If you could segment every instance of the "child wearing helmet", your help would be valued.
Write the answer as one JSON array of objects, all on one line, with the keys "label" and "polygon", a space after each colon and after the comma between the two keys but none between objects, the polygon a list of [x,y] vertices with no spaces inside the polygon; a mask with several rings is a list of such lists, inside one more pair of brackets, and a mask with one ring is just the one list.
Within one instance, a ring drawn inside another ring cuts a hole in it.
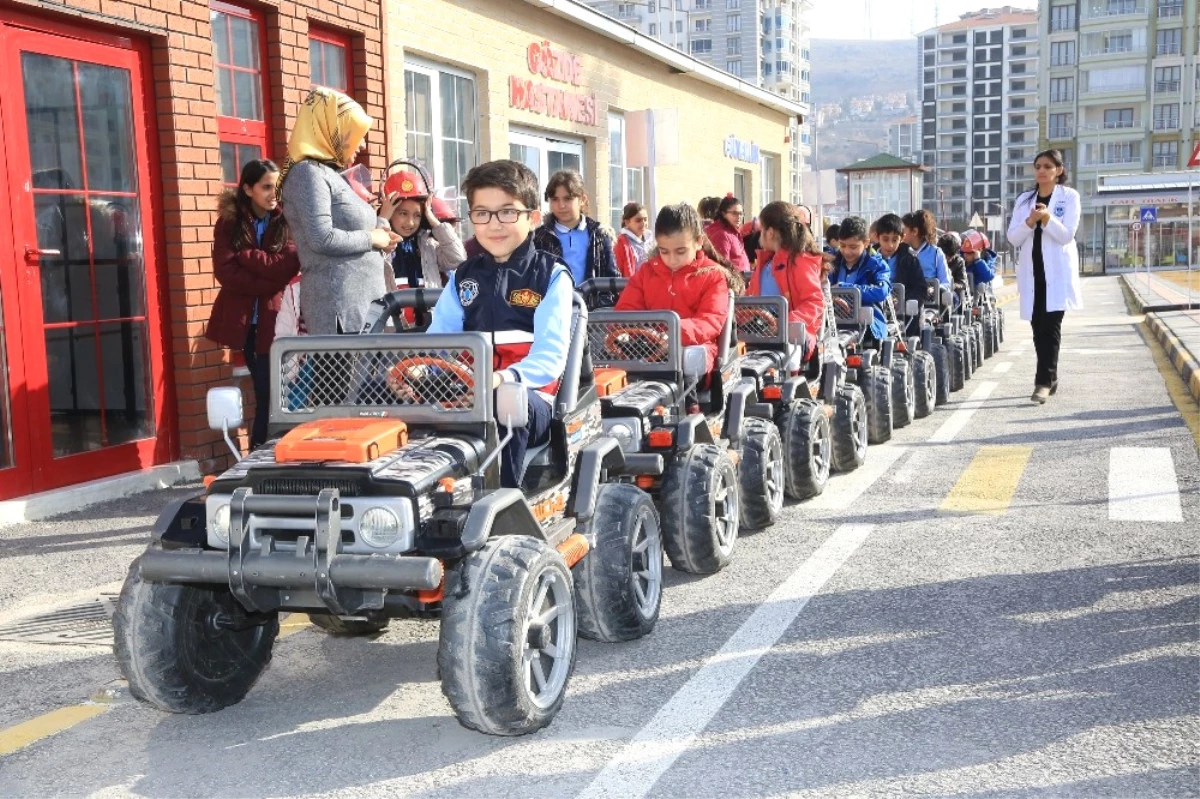
[{"label": "child wearing helmet", "polygon": [[967,270],[974,278],[977,292],[983,291],[991,292],[991,284],[995,275],[997,255],[990,247],[990,243],[986,235],[978,231],[972,230],[963,234],[961,252]]},{"label": "child wearing helmet", "polygon": [[[384,196],[379,215],[390,222],[392,228],[401,238],[389,261],[396,288],[440,287],[445,283],[444,275],[454,270],[466,260],[467,255],[460,237],[451,223],[453,212],[430,195],[429,187],[413,172],[399,171],[389,176],[384,184]],[[435,206],[441,206],[441,219],[435,212]]]}]

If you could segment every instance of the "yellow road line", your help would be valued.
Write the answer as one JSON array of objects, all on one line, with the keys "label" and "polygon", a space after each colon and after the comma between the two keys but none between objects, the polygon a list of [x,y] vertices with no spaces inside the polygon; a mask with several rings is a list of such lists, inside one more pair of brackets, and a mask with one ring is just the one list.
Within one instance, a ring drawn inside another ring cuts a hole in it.
[{"label": "yellow road line", "polygon": [[82,704],[57,709],[19,724],[0,730],[0,756],[11,754],[33,743],[71,728],[109,709],[109,705],[99,704]]},{"label": "yellow road line", "polygon": [[975,514],[1000,515],[1006,512],[1016,491],[1021,476],[1026,468],[1032,452],[1032,446],[982,446],[940,506],[940,510],[947,512]]},{"label": "yellow road line", "polygon": [[1165,349],[1145,321],[1137,327],[1150,352],[1153,360],[1164,380],[1168,394],[1181,415],[1193,437],[1198,450],[1200,450],[1200,407],[1192,396],[1178,371],[1172,363]]},{"label": "yellow road line", "polygon": [[312,625],[307,614],[297,613],[293,613],[281,620],[280,629],[277,640],[286,638],[299,632]]}]

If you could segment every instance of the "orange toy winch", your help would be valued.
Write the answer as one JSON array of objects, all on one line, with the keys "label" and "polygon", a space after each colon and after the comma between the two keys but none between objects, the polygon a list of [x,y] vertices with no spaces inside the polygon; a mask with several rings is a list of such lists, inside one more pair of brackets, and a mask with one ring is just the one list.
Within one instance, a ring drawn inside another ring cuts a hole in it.
[{"label": "orange toy winch", "polygon": [[306,422],[288,432],[278,443],[275,450],[276,463],[323,462],[365,463],[407,445],[408,440],[407,423],[394,419],[327,419]]}]

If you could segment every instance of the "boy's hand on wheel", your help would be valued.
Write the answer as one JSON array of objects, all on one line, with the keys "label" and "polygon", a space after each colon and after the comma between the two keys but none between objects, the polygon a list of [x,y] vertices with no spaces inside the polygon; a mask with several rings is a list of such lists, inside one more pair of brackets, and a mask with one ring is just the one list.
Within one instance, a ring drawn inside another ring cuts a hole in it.
[{"label": "boy's hand on wheel", "polygon": [[834,303],[838,308],[844,312],[850,312],[850,306],[847,301],[840,297],[833,298]]}]

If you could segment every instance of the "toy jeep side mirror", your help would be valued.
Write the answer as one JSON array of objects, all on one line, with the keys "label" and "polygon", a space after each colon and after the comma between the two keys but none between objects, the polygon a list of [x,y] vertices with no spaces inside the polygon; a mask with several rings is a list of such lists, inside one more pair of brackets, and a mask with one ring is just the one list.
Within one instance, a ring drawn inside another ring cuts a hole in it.
[{"label": "toy jeep side mirror", "polygon": [[909,317],[916,317],[920,312],[920,305],[918,300],[913,299],[906,302],[906,315]]},{"label": "toy jeep side mirror", "polygon": [[528,422],[528,394],[525,386],[519,383],[506,382],[495,388],[495,417],[499,423],[510,429],[521,428],[526,426]]},{"label": "toy jeep side mirror", "polygon": [[685,377],[692,380],[698,380],[705,374],[707,363],[707,353],[704,347],[700,345],[691,345],[684,348],[683,367]]},{"label": "toy jeep side mirror", "polygon": [[873,323],[874,317],[874,313],[872,307],[861,307],[859,313],[859,322],[865,326],[869,326]]},{"label": "toy jeep side mirror", "polygon": [[206,398],[206,408],[209,428],[223,433],[224,440],[237,460],[241,460],[241,453],[233,443],[229,431],[241,427],[243,423],[243,398],[241,390],[236,387],[218,387],[209,389]]}]

